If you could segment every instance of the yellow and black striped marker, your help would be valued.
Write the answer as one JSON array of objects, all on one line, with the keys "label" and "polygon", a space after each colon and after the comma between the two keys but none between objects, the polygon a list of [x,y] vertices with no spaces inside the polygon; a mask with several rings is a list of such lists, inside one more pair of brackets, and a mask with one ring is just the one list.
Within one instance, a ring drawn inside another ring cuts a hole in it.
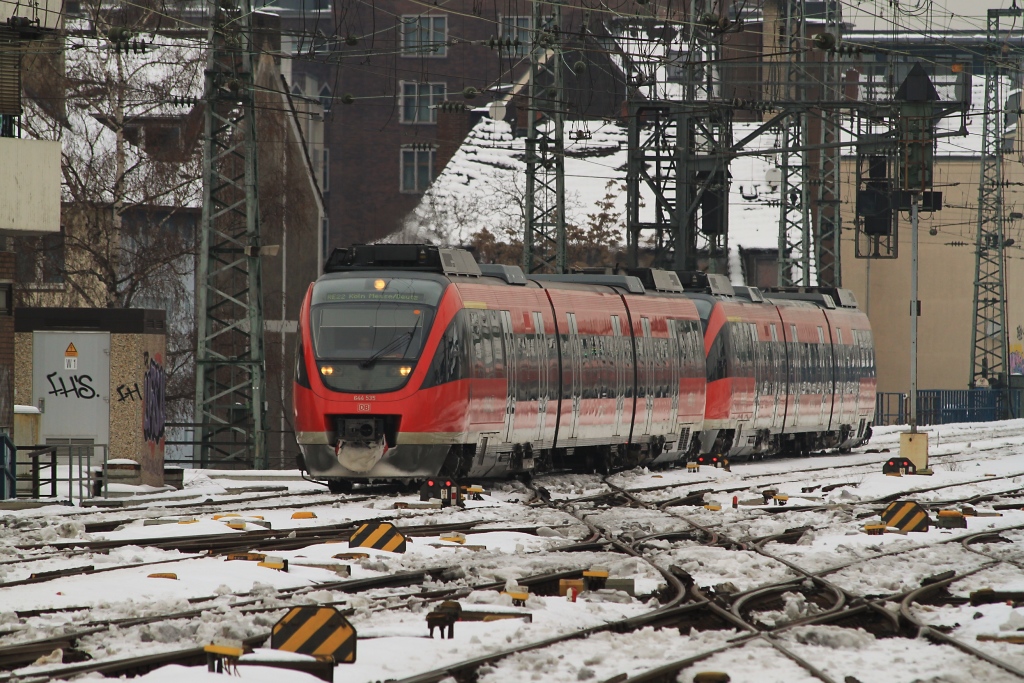
[{"label": "yellow and black striped marker", "polygon": [[354,663],[356,659],[356,648],[357,636],[354,627],[333,607],[304,606],[292,608],[272,629],[271,647],[280,650],[315,656],[332,656],[337,663]]},{"label": "yellow and black striped marker", "polygon": [[351,536],[349,540],[349,548],[363,547],[399,553],[406,553],[406,538],[396,529],[394,525],[386,522],[373,522],[361,525]]},{"label": "yellow and black striped marker", "polygon": [[887,526],[897,528],[903,531],[926,532],[930,529],[931,520],[926,511],[914,501],[897,501],[888,505],[881,515],[881,519]]}]

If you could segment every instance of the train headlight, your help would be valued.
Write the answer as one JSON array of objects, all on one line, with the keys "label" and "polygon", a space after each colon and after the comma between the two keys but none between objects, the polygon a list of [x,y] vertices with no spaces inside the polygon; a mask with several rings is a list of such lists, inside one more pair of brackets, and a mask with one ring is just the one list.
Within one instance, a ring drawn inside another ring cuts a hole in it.
[{"label": "train headlight", "polygon": [[412,366],[402,366],[398,369],[401,376],[406,377],[412,372]]},{"label": "train headlight", "polygon": [[380,279],[376,279],[374,282],[374,288],[379,291],[385,289],[387,284],[386,280]]},{"label": "train headlight", "polygon": [[334,367],[325,365],[320,367],[320,371],[322,375],[329,376],[334,373]]}]

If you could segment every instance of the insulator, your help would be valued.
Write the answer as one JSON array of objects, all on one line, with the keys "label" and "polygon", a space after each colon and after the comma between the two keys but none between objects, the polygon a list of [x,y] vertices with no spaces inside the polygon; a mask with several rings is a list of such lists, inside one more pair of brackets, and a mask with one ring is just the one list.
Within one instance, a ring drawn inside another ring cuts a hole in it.
[{"label": "insulator", "polygon": [[474,99],[480,92],[474,87],[470,86],[464,89],[462,93],[466,99]]},{"label": "insulator", "polygon": [[355,99],[353,95],[346,93],[340,98],[341,104],[349,105],[354,103]]},{"label": "insulator", "polygon": [[351,46],[357,45],[358,39],[354,35],[348,34],[345,39],[345,44]]},{"label": "insulator", "polygon": [[813,43],[816,48],[825,51],[834,51],[837,44],[837,40],[834,34],[826,32],[815,36],[813,40]]}]

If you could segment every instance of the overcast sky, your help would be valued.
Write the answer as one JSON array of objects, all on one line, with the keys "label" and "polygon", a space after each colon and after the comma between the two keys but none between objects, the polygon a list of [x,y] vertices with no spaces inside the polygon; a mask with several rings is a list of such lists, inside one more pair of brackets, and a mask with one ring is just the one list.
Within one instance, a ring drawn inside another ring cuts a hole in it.
[{"label": "overcast sky", "polygon": [[[929,25],[939,28],[965,29],[974,28],[985,31],[987,9],[1011,7],[1011,0],[899,0],[898,5],[900,11],[895,14],[896,24],[905,29],[920,30]],[[842,0],[844,18],[855,23],[858,30],[892,30],[894,14],[893,7],[888,0]],[[1013,19],[1003,18],[999,25],[1008,28],[1013,26]],[[1018,0],[1018,6],[1024,9],[1024,0]],[[1024,19],[1018,21],[1018,27],[1024,26]]]}]

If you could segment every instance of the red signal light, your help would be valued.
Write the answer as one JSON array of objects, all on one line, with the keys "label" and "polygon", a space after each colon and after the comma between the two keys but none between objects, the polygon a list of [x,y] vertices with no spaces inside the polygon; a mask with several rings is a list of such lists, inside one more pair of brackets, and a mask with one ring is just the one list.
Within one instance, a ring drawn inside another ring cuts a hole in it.
[{"label": "red signal light", "polygon": [[891,466],[895,465],[893,461],[889,461],[888,465]]},{"label": "red signal light", "polygon": [[446,481],[445,484],[446,487],[450,487],[451,485],[451,481]]},{"label": "red signal light", "polygon": [[433,487],[434,485],[434,481],[429,479],[427,483],[428,487]]}]

